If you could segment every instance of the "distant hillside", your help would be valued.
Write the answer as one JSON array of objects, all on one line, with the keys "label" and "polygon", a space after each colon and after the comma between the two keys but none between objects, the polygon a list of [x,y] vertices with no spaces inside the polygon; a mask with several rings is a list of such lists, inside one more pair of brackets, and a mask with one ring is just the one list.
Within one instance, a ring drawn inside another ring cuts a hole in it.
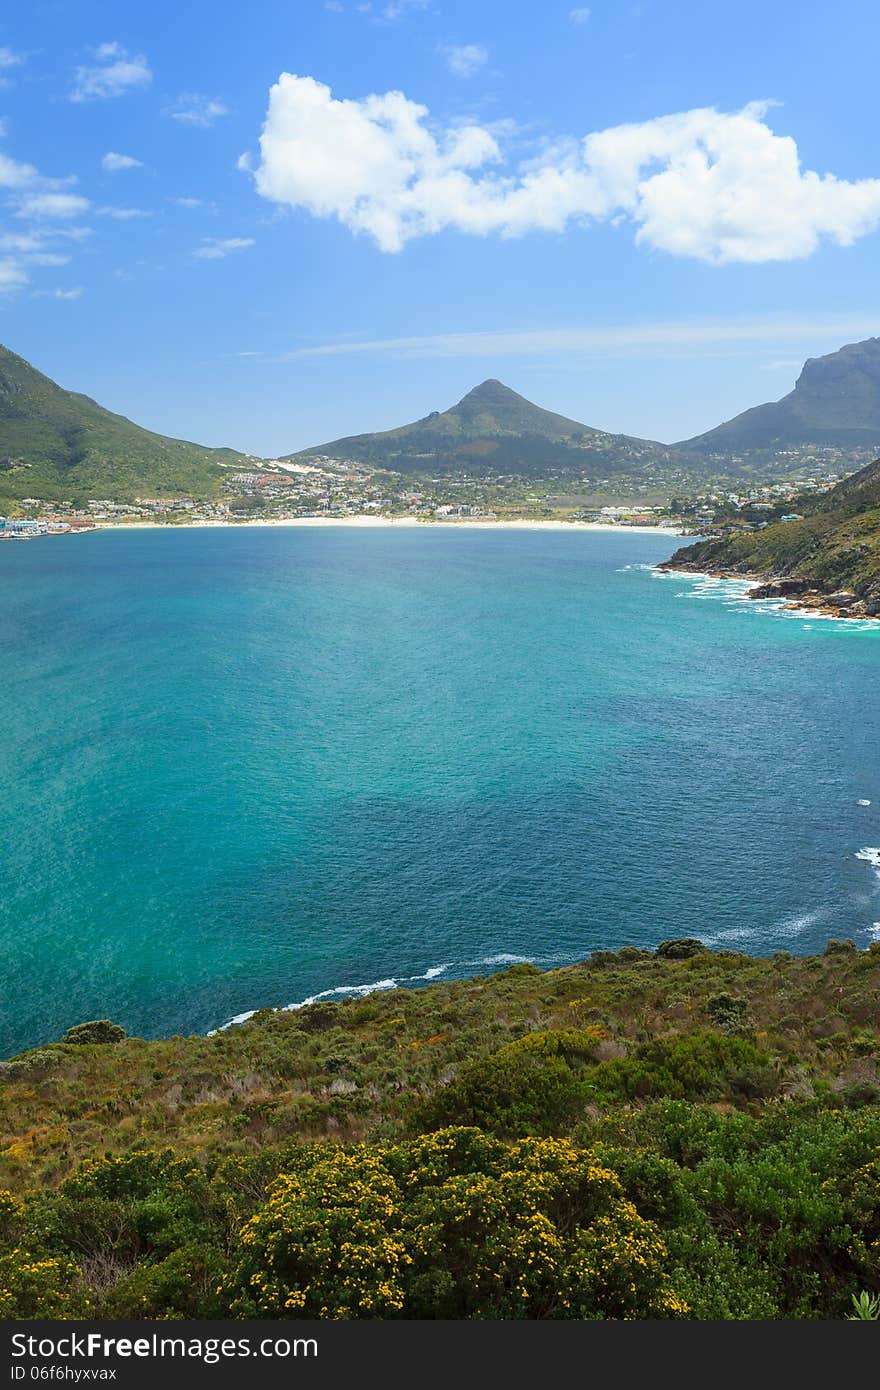
[{"label": "distant hillside", "polygon": [[838,484],[824,497],[805,499],[796,508],[801,520],[774,523],[761,530],[701,542],[678,550],[667,563],[670,569],[689,569],[699,572],[724,572],[760,575],[777,582],[778,592],[794,596],[854,595],[855,601],[836,599],[831,606],[841,611],[872,616],[880,614],[880,461],[875,462]]},{"label": "distant hillside", "polygon": [[212,449],[150,432],[119,415],[111,413],[86,396],[65,390],[8,349],[0,346],[0,513],[10,501],[33,496],[57,501],[97,496],[129,501],[138,495],[181,495],[213,496],[218,491],[222,466],[244,462],[243,456],[227,449]]},{"label": "distant hillside", "polygon": [[807,360],[792,392],[776,402],[757,406],[703,434],[682,442],[673,447],[701,454],[723,454],[783,448],[796,445],[831,445],[843,448],[861,448],[880,451],[880,337],[848,345],[829,355]]},{"label": "distant hillside", "polygon": [[538,475],[568,468],[583,473],[636,471],[643,466],[669,462],[675,455],[666,446],[652,441],[606,433],[536,406],[500,382],[491,378],[472,390],[454,407],[389,431],[344,437],[289,456],[300,460],[323,455],[351,460],[404,473],[440,473],[484,471]]}]

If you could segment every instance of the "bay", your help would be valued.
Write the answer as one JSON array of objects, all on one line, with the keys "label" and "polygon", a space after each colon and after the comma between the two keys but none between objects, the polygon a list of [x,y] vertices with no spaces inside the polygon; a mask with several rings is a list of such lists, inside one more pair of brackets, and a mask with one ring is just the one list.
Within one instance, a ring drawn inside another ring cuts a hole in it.
[{"label": "bay", "polygon": [[250,1008],[287,1005],[324,992],[477,974],[523,958],[546,966],[581,959],[592,950],[686,936],[749,953],[819,950],[828,937],[850,936],[862,947],[880,934],[880,874],[859,851],[880,845],[879,631],[873,624],[826,622],[742,601],[740,586],[654,572],[679,541],[663,533],[296,528],[121,531],[0,546],[0,1054],[56,1038],[82,1019],[109,1016],[145,1037],[213,1029]]}]

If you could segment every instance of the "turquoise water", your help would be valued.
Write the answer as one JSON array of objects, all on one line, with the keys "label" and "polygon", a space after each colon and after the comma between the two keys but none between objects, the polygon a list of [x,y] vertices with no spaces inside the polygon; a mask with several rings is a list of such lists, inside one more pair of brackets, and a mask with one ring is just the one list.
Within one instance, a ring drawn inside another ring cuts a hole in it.
[{"label": "turquoise water", "polygon": [[687,935],[754,952],[809,951],[843,934],[866,946],[880,919],[880,876],[859,850],[880,845],[879,632],[864,625],[814,621],[741,602],[737,587],[651,573],[677,542],[651,534],[295,529],[114,532],[0,546],[0,981],[0,1054],[52,1038],[83,1018],[110,1016],[143,1035],[213,1029],[249,1008],[292,1003],[334,988],[478,973],[516,957],[551,965],[581,958],[593,949]]}]

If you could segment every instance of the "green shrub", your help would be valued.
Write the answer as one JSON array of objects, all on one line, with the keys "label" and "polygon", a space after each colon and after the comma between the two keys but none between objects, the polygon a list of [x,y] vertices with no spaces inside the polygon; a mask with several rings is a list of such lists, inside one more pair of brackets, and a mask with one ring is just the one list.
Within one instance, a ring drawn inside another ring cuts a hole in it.
[{"label": "green shrub", "polygon": [[296,1011],[296,1021],[299,1027],[307,1032],[322,1032],[328,1030],[337,1024],[341,1007],[339,1004],[327,1001],[319,1001],[310,1005],[304,1006]]},{"label": "green shrub", "polygon": [[35,1049],[4,1061],[0,1062],[0,1080],[14,1081],[36,1079],[46,1074],[64,1059],[64,1054],[62,1044],[51,1044],[41,1048]]},{"label": "green shrub", "polygon": [[688,959],[707,951],[707,947],[700,940],[692,938],[666,940],[660,943],[656,949],[656,954],[664,959],[677,960]]},{"label": "green shrub", "polygon": [[80,1045],[89,1044],[108,1044],[121,1042],[126,1036],[125,1030],[119,1025],[107,1019],[85,1022],[74,1026],[67,1030],[64,1036],[63,1042]]},{"label": "green shrub", "polygon": [[580,1116],[589,1097],[582,1076],[605,1033],[599,1028],[531,1032],[487,1057],[464,1064],[451,1084],[440,1089],[416,1111],[411,1128],[421,1131],[452,1124],[476,1126],[500,1135],[558,1133],[571,1127]]},{"label": "green shrub", "polygon": [[748,1040],[711,1033],[689,1033],[640,1044],[630,1056],[599,1064],[590,1076],[589,1089],[596,1098],[607,1103],[665,1097],[674,1099],[709,1100],[772,1094],[779,1084],[767,1055]]},{"label": "green shrub", "polygon": [[733,1035],[740,1035],[750,1032],[754,1024],[750,1017],[747,1000],[724,992],[711,996],[707,1001],[706,1010],[710,1017],[723,1031]]}]

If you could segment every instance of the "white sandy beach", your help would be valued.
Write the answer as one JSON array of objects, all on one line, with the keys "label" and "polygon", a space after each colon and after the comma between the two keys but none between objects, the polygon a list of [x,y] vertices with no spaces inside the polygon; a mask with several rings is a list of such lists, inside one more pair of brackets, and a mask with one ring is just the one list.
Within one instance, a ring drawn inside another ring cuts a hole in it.
[{"label": "white sandy beach", "polygon": [[201,521],[169,523],[156,521],[130,522],[97,521],[95,530],[192,529],[305,527],[322,528],[334,527],[357,528],[439,528],[448,529],[588,531],[682,536],[683,532],[675,527],[631,526],[608,523],[554,520],[483,520],[437,521],[412,517],[382,517],[359,515],[341,518],[323,517],[305,517],[289,519],[266,519],[239,521]]}]

